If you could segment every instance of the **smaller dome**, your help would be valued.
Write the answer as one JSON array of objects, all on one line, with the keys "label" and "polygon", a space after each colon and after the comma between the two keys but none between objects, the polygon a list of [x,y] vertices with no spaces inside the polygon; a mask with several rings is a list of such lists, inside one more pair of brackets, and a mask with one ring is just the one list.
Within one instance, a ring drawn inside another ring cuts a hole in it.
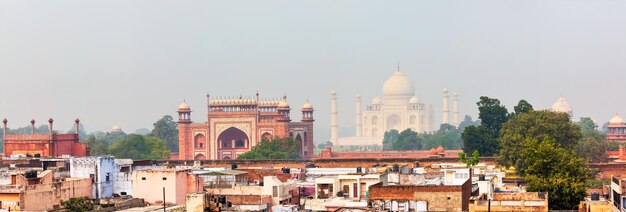
[{"label": "smaller dome", "polygon": [[289,105],[286,101],[282,100],[278,103],[278,107],[281,108],[289,108]]},{"label": "smaller dome", "polygon": [[311,103],[307,102],[302,106],[302,109],[313,109],[313,107]]},{"label": "smaller dome", "polygon": [[415,96],[414,96],[410,99],[409,103],[411,104],[415,104],[419,103],[419,99]]},{"label": "smaller dome", "polygon": [[442,146],[439,146],[437,149],[437,153],[439,154],[444,153],[445,150],[444,149]]},{"label": "smaller dome", "polygon": [[437,150],[433,147],[429,152],[429,155],[436,155],[437,154]]},{"label": "smaller dome", "polygon": [[187,102],[184,102],[182,103],[178,106],[179,111],[180,110],[189,110],[190,108],[188,104],[185,103]]},{"label": "smaller dome", "polygon": [[373,97],[372,104],[374,105],[378,105],[382,104],[382,101],[377,95],[374,99]]},{"label": "smaller dome", "polygon": [[567,113],[571,115],[571,114],[573,110],[569,103],[562,97],[560,97],[553,105],[552,107],[552,111],[559,112]]},{"label": "smaller dome", "polygon": [[113,133],[118,133],[122,132],[122,130],[119,126],[115,124],[115,125],[112,126],[111,131]]},{"label": "smaller dome", "polygon": [[624,122],[624,121],[619,115],[615,115],[614,117],[610,119],[609,123],[612,124],[623,124]]}]

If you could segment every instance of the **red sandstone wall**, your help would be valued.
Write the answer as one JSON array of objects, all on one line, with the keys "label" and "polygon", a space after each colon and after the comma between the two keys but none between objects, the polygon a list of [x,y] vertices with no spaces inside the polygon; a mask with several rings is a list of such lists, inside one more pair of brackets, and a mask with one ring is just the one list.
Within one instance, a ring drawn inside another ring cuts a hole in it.
[{"label": "red sandstone wall", "polygon": [[23,199],[20,204],[23,210],[30,210],[37,211],[48,210],[60,205],[61,200],[68,200],[75,197],[90,197],[92,193],[91,179],[79,179],[77,180],[67,181],[54,183],[42,184],[27,186],[23,195]]}]

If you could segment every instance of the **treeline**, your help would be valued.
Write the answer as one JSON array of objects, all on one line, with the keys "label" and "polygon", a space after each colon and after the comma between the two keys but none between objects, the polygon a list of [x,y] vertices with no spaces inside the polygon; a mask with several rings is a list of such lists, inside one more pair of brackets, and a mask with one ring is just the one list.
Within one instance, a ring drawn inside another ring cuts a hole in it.
[{"label": "treeline", "polygon": [[461,134],[466,127],[471,126],[479,125],[481,121],[472,121],[471,117],[466,115],[463,122],[459,123],[459,128],[449,124],[442,124],[436,132],[431,134],[425,133],[418,133],[409,129],[400,132],[396,130],[392,130],[385,132],[383,142],[383,150],[427,150],[441,146],[445,149],[463,149],[463,141],[461,138]]},{"label": "treeline", "polygon": [[538,111],[534,110],[531,104],[521,99],[510,114],[507,109],[499,100],[482,96],[477,104],[479,112],[480,125],[467,127],[461,135],[464,145],[464,153],[477,151],[481,156],[494,156],[500,167],[513,168],[517,175],[524,178],[527,185],[527,191],[534,192],[546,192],[550,195],[549,202],[550,209],[568,210],[577,208],[579,203],[586,195],[586,182],[592,175],[592,171],[587,167],[587,162],[597,162],[604,161],[607,145],[603,134],[596,130],[596,126],[590,118],[583,118],[577,123],[572,122],[568,114],[543,110]]},{"label": "treeline", "polygon": [[116,133],[103,133],[99,132],[90,134],[87,139],[91,149],[90,154],[94,156],[101,155],[112,155],[117,158],[121,158],[137,160],[169,159],[170,152],[178,152],[178,126],[171,116],[166,115],[153,124],[154,127],[152,131],[146,135],[136,134],[126,134],[122,132]]}]

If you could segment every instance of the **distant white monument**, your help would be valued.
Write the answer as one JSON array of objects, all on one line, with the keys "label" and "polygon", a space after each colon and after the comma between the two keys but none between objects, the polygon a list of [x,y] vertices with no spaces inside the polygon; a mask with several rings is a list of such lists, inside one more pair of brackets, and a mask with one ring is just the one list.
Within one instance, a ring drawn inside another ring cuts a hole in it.
[{"label": "distant white monument", "polygon": [[[394,130],[402,131],[409,128],[417,132],[426,133],[435,131],[434,116],[433,105],[415,96],[415,87],[412,81],[402,72],[399,69],[385,81],[383,88],[383,98],[377,97],[373,98],[371,104],[364,107],[361,106],[361,95],[356,95],[356,131],[354,137],[338,137],[338,131],[339,127],[337,119],[337,93],[332,90],[331,99],[331,142],[336,146],[360,146],[381,145],[385,131]],[[443,123],[449,123],[448,89],[444,89],[444,94]],[[458,126],[459,122],[458,111],[458,96],[455,92],[453,105],[454,107],[453,125]]]}]

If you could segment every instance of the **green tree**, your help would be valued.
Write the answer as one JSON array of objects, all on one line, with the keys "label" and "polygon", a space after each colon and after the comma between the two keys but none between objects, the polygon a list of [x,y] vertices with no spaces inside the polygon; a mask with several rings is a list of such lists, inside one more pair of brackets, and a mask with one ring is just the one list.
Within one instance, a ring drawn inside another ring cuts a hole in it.
[{"label": "green tree", "polygon": [[581,117],[579,121],[579,122],[575,123],[580,127],[582,133],[584,134],[587,133],[597,131],[596,129],[596,125],[593,120],[589,117]]},{"label": "green tree", "polygon": [[134,134],[130,134],[109,146],[108,152],[113,155],[117,158],[121,158],[137,160],[145,160],[168,159],[169,157],[170,151],[168,150],[163,141],[155,137],[138,135]]},{"label": "green tree", "polygon": [[471,158],[467,158],[467,155],[463,152],[461,152],[459,153],[459,157],[461,162],[466,163],[466,166],[469,167],[474,166],[478,164],[480,160],[479,154],[477,150],[474,150],[474,151]]},{"label": "green tree", "polygon": [[178,128],[178,124],[174,121],[172,117],[168,115],[163,116],[163,117],[153,124],[154,128],[149,135],[159,138],[164,141],[168,149],[174,152],[178,152],[179,150],[178,142],[179,142]]},{"label": "green tree", "polygon": [[300,142],[295,141],[293,138],[281,138],[275,137],[268,141],[264,140],[252,148],[252,150],[238,156],[237,159],[300,159]]},{"label": "green tree", "polygon": [[579,144],[576,150],[577,155],[586,159],[590,162],[607,162],[606,153],[609,150],[610,146],[609,142],[606,141],[604,134],[596,130],[596,125],[592,119],[588,117],[582,117],[580,121],[576,123],[580,128],[582,135],[582,139]]},{"label": "green tree", "polygon": [[92,211],[94,208],[94,204],[89,198],[85,197],[81,197],[77,198],[70,198],[69,200],[65,201],[61,200],[61,205],[67,210],[74,212],[81,212]]},{"label": "green tree", "polygon": [[501,105],[499,100],[490,98],[485,96],[481,96],[480,100],[477,104],[479,108],[479,118],[481,121],[481,126],[484,126],[486,128],[497,137],[497,135],[501,128],[503,123],[507,121],[507,116],[508,112],[505,106]]},{"label": "green tree", "polygon": [[383,141],[383,148],[386,150],[415,150],[422,149],[423,144],[422,140],[418,138],[418,133],[409,129],[407,129],[399,133],[397,130],[391,130],[385,133]]},{"label": "green tree", "polygon": [[576,156],[573,150],[566,149],[552,138],[548,138],[541,140],[531,138],[527,138],[524,143],[526,146],[522,152],[527,155],[522,162],[526,168],[524,177],[528,186],[526,191],[535,192],[547,192],[549,196],[549,207],[553,210],[567,210],[576,209],[581,200],[586,196],[586,181],[589,176],[589,170],[586,164],[582,158]]},{"label": "green tree", "polygon": [[525,100],[521,99],[515,107],[514,105],[514,115],[520,114],[522,113],[526,113],[534,110],[532,105]]},{"label": "green tree", "polygon": [[441,145],[445,149],[461,149],[463,146],[463,141],[461,138],[461,132],[452,125],[448,124],[441,124],[438,131],[431,135],[426,134],[422,135],[418,135],[418,140],[424,140],[423,145],[421,149],[425,149],[427,150],[432,148],[436,148]]},{"label": "green tree", "polygon": [[480,125],[480,121],[473,121],[471,116],[467,115],[465,115],[464,119],[461,123],[460,121],[458,129],[461,132],[463,132],[466,127],[471,126],[476,126]]},{"label": "green tree", "polygon": [[577,147],[581,137],[580,128],[569,120],[569,116],[565,113],[559,113],[543,110],[545,111],[533,111],[516,115],[504,124],[499,141],[501,147],[495,160],[501,165],[508,166],[515,166],[517,171],[520,175],[524,174],[526,168],[522,162],[529,156],[522,151],[528,148],[526,142],[533,139],[541,141],[548,139],[555,140],[558,147],[568,150],[573,150]]},{"label": "green tree", "polygon": [[476,149],[480,155],[488,156],[492,156],[497,153],[499,146],[498,139],[502,125],[507,120],[508,114],[506,107],[500,104],[499,99],[494,99],[484,96],[483,95],[477,103],[479,111],[479,118],[482,123],[478,126],[469,126],[465,128],[461,136],[463,140],[463,148],[464,152],[472,152]]}]

